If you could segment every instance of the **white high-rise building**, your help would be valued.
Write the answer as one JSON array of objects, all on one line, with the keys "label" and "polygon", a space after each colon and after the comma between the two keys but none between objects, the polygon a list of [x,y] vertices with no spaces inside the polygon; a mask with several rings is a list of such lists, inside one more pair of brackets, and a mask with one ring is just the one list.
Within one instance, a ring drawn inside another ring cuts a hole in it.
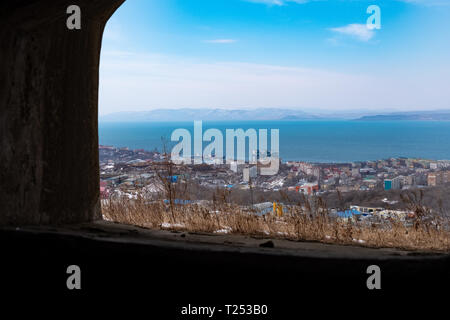
[{"label": "white high-rise building", "polygon": [[238,169],[238,165],[236,161],[232,161],[230,164],[230,170],[236,173],[237,173]]}]

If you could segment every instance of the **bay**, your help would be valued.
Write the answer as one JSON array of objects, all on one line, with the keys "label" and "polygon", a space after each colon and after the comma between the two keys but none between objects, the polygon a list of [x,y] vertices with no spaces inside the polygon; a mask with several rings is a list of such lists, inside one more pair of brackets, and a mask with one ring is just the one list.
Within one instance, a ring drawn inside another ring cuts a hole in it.
[{"label": "bay", "polygon": [[[450,159],[450,121],[388,121],[314,120],[312,121],[203,121],[203,130],[214,128],[221,130],[224,136],[226,129],[270,129],[280,129],[280,157],[285,161],[332,162],[340,163],[345,162],[375,160],[396,157],[421,158],[439,160]],[[171,133],[178,128],[185,128],[193,134],[193,122],[99,122],[99,144],[104,145],[112,145],[118,147],[127,147],[131,149],[163,150],[162,136],[166,142],[166,147],[169,151],[174,144],[170,142]]]}]

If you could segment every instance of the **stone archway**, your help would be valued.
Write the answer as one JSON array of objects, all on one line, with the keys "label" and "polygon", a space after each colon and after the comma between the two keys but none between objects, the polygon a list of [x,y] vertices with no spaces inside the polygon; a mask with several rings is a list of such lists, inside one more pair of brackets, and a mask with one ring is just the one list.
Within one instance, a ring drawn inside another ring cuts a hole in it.
[{"label": "stone archway", "polygon": [[[0,7],[0,225],[51,224],[73,223],[92,221],[100,218],[98,152],[98,74],[101,42],[105,24],[113,13],[126,0],[2,0]],[[80,6],[82,13],[82,30],[68,30],[66,26],[67,7],[73,4]]]}]

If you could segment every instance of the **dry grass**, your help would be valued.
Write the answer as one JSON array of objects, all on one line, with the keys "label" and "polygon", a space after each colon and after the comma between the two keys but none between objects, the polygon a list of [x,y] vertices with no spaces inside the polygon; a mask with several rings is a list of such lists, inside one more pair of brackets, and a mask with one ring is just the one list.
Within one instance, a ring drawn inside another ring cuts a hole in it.
[{"label": "dry grass", "polygon": [[444,222],[437,218],[425,220],[427,213],[419,203],[411,202],[412,209],[418,214],[413,226],[407,227],[401,223],[391,221],[382,228],[374,225],[370,226],[352,222],[344,222],[330,218],[326,207],[319,201],[318,205],[313,205],[308,202],[301,206],[296,206],[281,218],[273,216],[258,216],[244,212],[242,208],[232,204],[222,203],[215,203],[211,208],[195,205],[167,205],[160,201],[150,202],[141,196],[136,199],[107,200],[102,206],[103,214],[107,220],[149,228],[173,229],[196,232],[213,232],[234,233],[250,235],[258,235],[302,241],[317,241],[327,243],[355,245],[374,247],[390,247],[411,250],[441,251],[446,252],[450,251],[450,230],[442,227]]}]

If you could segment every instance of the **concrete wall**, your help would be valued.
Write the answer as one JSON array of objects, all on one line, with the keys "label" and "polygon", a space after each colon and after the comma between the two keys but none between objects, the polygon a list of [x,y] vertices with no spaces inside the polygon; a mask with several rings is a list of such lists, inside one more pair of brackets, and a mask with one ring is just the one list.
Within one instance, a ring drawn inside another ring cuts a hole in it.
[{"label": "concrete wall", "polygon": [[[90,221],[100,218],[98,152],[98,79],[99,59],[103,30],[108,19],[124,0],[28,0],[1,0],[0,5],[0,225],[49,224],[70,223]],[[70,31],[66,28],[67,6],[77,4],[81,9],[82,29]]]}]

